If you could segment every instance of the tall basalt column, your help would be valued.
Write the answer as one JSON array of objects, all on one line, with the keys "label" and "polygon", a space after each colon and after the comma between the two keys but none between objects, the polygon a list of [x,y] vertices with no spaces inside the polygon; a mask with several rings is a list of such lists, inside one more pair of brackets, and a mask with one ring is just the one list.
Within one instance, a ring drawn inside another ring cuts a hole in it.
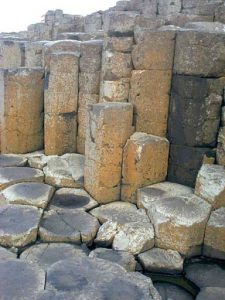
[{"label": "tall basalt column", "polygon": [[2,153],[21,153],[21,154],[38,150],[43,149],[43,121],[44,91],[44,70],[40,68],[20,68],[18,69],[1,70],[0,75],[0,107],[1,111],[0,115],[1,133],[1,149]]},{"label": "tall basalt column", "polygon": [[74,52],[60,52],[51,54],[50,61],[50,73],[47,73],[45,81],[45,148],[45,155],[59,155],[76,152],[77,119],[78,84],[78,80],[79,54]]},{"label": "tall basalt column", "polygon": [[86,135],[85,169],[84,173],[85,189],[100,203],[107,203],[120,200],[121,184],[122,160],[123,148],[127,140],[133,132],[132,122],[133,112],[132,105],[127,103],[114,103],[101,103],[94,105],[90,105],[89,110],[89,126]]}]

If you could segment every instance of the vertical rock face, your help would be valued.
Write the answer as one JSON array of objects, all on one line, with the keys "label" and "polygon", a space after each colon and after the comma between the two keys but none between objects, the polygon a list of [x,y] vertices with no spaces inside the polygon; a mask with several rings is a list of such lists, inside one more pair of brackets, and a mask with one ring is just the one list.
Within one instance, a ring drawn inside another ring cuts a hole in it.
[{"label": "vertical rock face", "polygon": [[28,67],[42,67],[44,62],[44,44],[47,42],[45,41],[39,41],[35,42],[29,42],[25,44],[25,66]]},{"label": "vertical rock face", "polygon": [[86,150],[84,178],[85,178],[85,189],[100,203],[106,203],[118,200],[120,200],[120,183],[122,167],[122,154],[123,148],[127,140],[133,132],[132,122],[133,110],[131,104],[121,103],[106,103],[102,104],[98,104],[90,106],[89,111],[89,127],[86,134]]},{"label": "vertical rock face", "polygon": [[25,65],[25,42],[12,40],[1,40],[0,43],[0,68],[13,68],[24,67]]},{"label": "vertical rock face", "polygon": [[22,68],[16,69],[2,70],[0,76],[0,85],[1,128],[1,149],[2,153],[25,153],[35,151],[43,148],[43,104],[44,82],[44,71],[40,68]]},{"label": "vertical rock face", "polygon": [[127,142],[124,149],[123,156],[122,179],[121,200],[127,201],[136,203],[137,199],[136,193],[138,188],[163,181],[165,180],[167,173],[168,160],[169,148],[169,143],[166,139],[151,135],[139,132],[135,132]]},{"label": "vertical rock face", "polygon": [[45,153],[48,155],[61,155],[67,153],[76,152],[77,118],[78,85],[79,53],[63,52],[58,53],[52,53],[50,60],[50,73],[47,74],[45,85]]},{"label": "vertical rock face", "polygon": [[182,4],[182,0],[158,0],[158,9],[159,15],[170,15],[177,14],[181,12]]}]

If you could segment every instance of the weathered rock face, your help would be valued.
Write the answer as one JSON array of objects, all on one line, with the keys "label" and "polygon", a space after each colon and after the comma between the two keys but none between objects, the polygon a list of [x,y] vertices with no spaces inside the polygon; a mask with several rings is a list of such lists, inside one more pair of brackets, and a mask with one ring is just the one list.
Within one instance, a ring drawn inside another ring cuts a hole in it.
[{"label": "weathered rock face", "polygon": [[121,79],[113,81],[107,80],[106,80],[101,83],[100,98],[100,102],[127,102],[129,97],[130,79],[128,78],[123,78]]},{"label": "weathered rock face", "polygon": [[204,255],[211,257],[222,259],[225,259],[225,241],[224,237],[225,235],[225,207],[218,209],[213,212],[212,213],[209,220],[207,224],[204,242]]},{"label": "weathered rock face", "polygon": [[161,138],[156,136],[150,135],[144,133],[136,132],[130,138],[127,142],[124,148],[123,155],[122,178],[121,199],[125,201],[133,202],[137,201],[136,193],[138,188],[148,185],[160,182],[165,180],[167,173],[168,160],[169,150],[169,143],[165,138]]},{"label": "weathered rock face", "polygon": [[218,141],[216,154],[217,162],[220,166],[221,165],[225,166],[225,128],[224,126],[220,128],[218,137]]},{"label": "weathered rock face", "polygon": [[6,154],[4,155],[0,155],[0,168],[7,167],[22,167],[26,165],[27,161],[27,159],[26,158],[19,155],[16,155]]},{"label": "weathered rock face", "polygon": [[196,299],[199,300],[210,300],[219,299],[224,300],[225,298],[225,290],[224,288],[210,287],[206,287],[201,290]]},{"label": "weathered rock face", "polygon": [[98,202],[105,203],[115,201],[120,199],[120,181],[122,166],[122,151],[127,139],[129,138],[133,131],[132,122],[132,118],[133,112],[131,104],[119,103],[106,103],[104,104],[98,104],[90,106],[89,115],[89,127],[87,131],[86,140],[85,166],[84,170],[85,188]]},{"label": "weathered rock face", "polygon": [[12,40],[6,40],[2,39],[4,40],[0,40],[0,68],[15,68],[24,67],[25,65],[25,42]]},{"label": "weathered rock face", "polygon": [[50,73],[47,75],[45,87],[45,153],[48,155],[61,155],[67,153],[76,152],[77,121],[78,83],[79,54],[75,53],[59,52],[61,53],[54,53],[50,55]]},{"label": "weathered rock face", "polygon": [[44,41],[38,41],[36,42],[27,42],[25,45],[25,66],[30,68],[35,67],[43,67],[44,65],[44,45],[48,42]]},{"label": "weathered rock face", "polygon": [[219,208],[222,206],[225,207],[225,169],[223,166],[213,165],[209,165],[205,164],[207,165],[203,165],[198,174],[197,180],[196,181],[195,194],[200,197],[204,199],[212,205],[214,209]]},{"label": "weathered rock face", "polygon": [[91,14],[86,16],[84,19],[84,29],[86,33],[94,33],[102,29],[102,14],[98,12]]},{"label": "weathered rock face", "polygon": [[16,69],[2,70],[0,74],[0,80],[1,98],[0,102],[1,108],[0,124],[1,128],[1,149],[2,153],[25,153],[35,151],[43,148],[43,107],[44,103],[43,99],[44,83],[43,77],[44,73],[42,69],[38,68],[34,68],[30,69],[26,68]]},{"label": "weathered rock face", "polygon": [[175,300],[194,300],[194,297],[185,290],[179,286],[167,283],[156,283],[155,286],[160,295],[162,300],[172,299]]}]

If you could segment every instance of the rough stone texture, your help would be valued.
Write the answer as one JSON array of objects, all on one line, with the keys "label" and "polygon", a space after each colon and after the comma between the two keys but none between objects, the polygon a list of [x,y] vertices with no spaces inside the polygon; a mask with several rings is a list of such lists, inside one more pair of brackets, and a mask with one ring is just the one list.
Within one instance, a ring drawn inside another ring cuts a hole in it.
[{"label": "rough stone texture", "polygon": [[202,166],[198,174],[196,182],[195,193],[198,196],[204,199],[211,204],[214,209],[219,208],[222,206],[225,207],[225,169],[223,166],[213,165],[207,165],[207,164]]},{"label": "rough stone texture", "polygon": [[213,211],[207,224],[206,229],[204,243],[204,247],[203,251],[204,255],[215,258],[221,259],[225,259],[225,209],[224,207]]},{"label": "rough stone texture", "polygon": [[225,270],[218,265],[217,264],[202,262],[198,262],[192,263],[187,265],[185,269],[186,277],[193,282],[199,287],[201,288],[208,287],[220,287],[224,288],[225,274]]},{"label": "rough stone texture", "polygon": [[225,166],[225,127],[221,127],[219,131],[218,140],[216,155],[217,161],[218,164],[221,165]]},{"label": "rough stone texture", "polygon": [[128,78],[122,78],[122,79],[114,81],[111,81],[107,80],[103,81],[101,85],[100,96],[100,102],[127,102],[129,97],[130,79]]},{"label": "rough stone texture", "polygon": [[195,28],[182,31],[179,31],[177,35],[176,44],[174,67],[174,72],[180,74],[193,75],[203,77],[221,77],[225,75],[225,62],[224,55],[225,47],[224,43],[225,39],[224,29],[218,30],[217,23],[204,22],[204,23],[196,24]]},{"label": "rough stone texture", "polygon": [[86,41],[81,43],[81,49],[80,47],[81,52],[80,65],[80,73],[84,72],[93,73],[101,70],[101,56],[103,44],[103,40],[89,40],[91,41]]},{"label": "rough stone texture", "polygon": [[157,201],[161,199],[173,197],[177,196],[181,196],[191,194],[189,195],[193,194],[193,189],[189,187],[174,183],[168,182],[163,182],[156,184],[152,185],[139,189],[137,193],[137,205],[139,208],[143,208],[147,210],[151,207],[152,203],[152,202]]},{"label": "rough stone texture", "polygon": [[138,188],[148,185],[160,182],[165,180],[167,173],[168,162],[169,148],[169,143],[166,139],[151,135],[139,132],[135,132],[130,138],[127,142],[124,148],[123,155],[122,177],[121,198],[122,200],[132,202],[137,202],[137,197],[136,193]]},{"label": "rough stone texture", "polygon": [[170,0],[158,0],[158,9],[159,15],[171,15],[176,14],[181,12],[182,4],[182,0],[174,0],[176,1]]},{"label": "rough stone texture", "polygon": [[56,158],[59,156],[47,156],[42,153],[39,153],[35,154],[35,153],[32,155],[27,157],[28,159],[28,164],[31,168],[35,168],[38,169],[43,170],[44,167],[47,166],[48,161],[52,159],[52,158]]},{"label": "rough stone texture", "polygon": [[8,247],[23,247],[30,243],[35,241],[37,237],[37,233],[40,220],[42,213],[42,211],[36,208],[28,206],[14,205],[7,205],[0,207],[0,229],[1,227],[0,236],[0,245]]},{"label": "rough stone texture", "polygon": [[25,44],[25,66],[30,68],[35,67],[43,67],[44,65],[44,47],[45,43],[48,43],[45,41],[40,41],[36,42],[29,42]]},{"label": "rough stone texture", "polygon": [[170,105],[169,128],[168,132],[169,139],[173,144],[177,144],[197,147],[198,146],[215,146],[217,139],[217,133],[219,128],[223,89],[225,84],[224,78],[216,80],[217,79],[208,79],[189,76],[176,75],[173,77],[171,101]]},{"label": "rough stone texture", "polygon": [[7,167],[23,167],[25,166],[27,162],[27,158],[26,158],[22,156],[9,154],[4,154],[6,155],[0,155],[0,168]]},{"label": "rough stone texture", "polygon": [[81,210],[74,210],[76,211],[68,210],[51,210],[46,212],[45,212],[40,224],[39,233],[41,240],[45,242],[70,242],[79,244],[82,243],[91,244],[97,233],[99,226],[97,219],[91,216],[87,213]]},{"label": "rough stone texture", "polygon": [[45,182],[51,185],[58,187],[79,188],[83,186],[84,174],[84,156],[79,154],[65,154],[60,157],[54,157],[47,161],[47,166],[43,169],[45,176]]},{"label": "rough stone texture", "polygon": [[85,211],[87,211],[91,209],[93,209],[98,206],[98,203],[85,191],[81,189],[62,188],[62,189],[57,190],[50,204],[50,209],[56,209],[54,210],[65,209],[70,209],[72,210],[77,209],[81,209]]},{"label": "rough stone texture", "polygon": [[224,288],[206,287],[201,290],[196,299],[197,300],[212,300],[216,299],[225,300],[225,288]]},{"label": "rough stone texture", "polygon": [[54,192],[54,188],[51,186],[41,183],[30,182],[28,183],[19,183],[11,186],[3,190],[0,195],[0,204],[1,206],[1,202],[8,204],[18,204],[35,206],[39,208],[43,208],[44,209],[48,204]]},{"label": "rough stone texture", "polygon": [[21,168],[15,167],[8,167],[6,168],[0,168],[0,190],[2,190],[12,185],[22,182],[42,182],[44,179],[44,175],[42,171],[31,168],[25,167],[19,167]]},{"label": "rough stone texture", "polygon": [[45,87],[45,155],[59,155],[76,152],[77,119],[78,87],[78,76],[79,54],[75,53],[61,52],[59,53],[54,53],[50,55],[50,73],[47,75]]},{"label": "rough stone texture", "polygon": [[132,51],[133,41],[133,37],[116,37],[106,36],[104,40],[104,45],[103,49],[106,50],[108,50],[114,52],[116,51],[121,52],[126,52],[124,53],[130,52]]},{"label": "rough stone texture", "polygon": [[37,295],[40,291],[44,290],[45,282],[45,272],[37,267],[18,260],[12,260],[10,261],[0,261],[0,282],[1,298],[5,300],[19,299],[28,300],[35,300]]},{"label": "rough stone texture", "polygon": [[42,244],[38,244],[30,247],[21,253],[23,254],[20,255],[20,259],[27,262],[31,264],[36,264],[41,268],[45,270],[46,270],[53,264],[58,261],[69,258],[73,259],[74,257],[81,256],[87,256],[87,249],[85,252],[85,247],[81,248],[83,247],[75,245],[60,243],[44,243]]},{"label": "rough stone texture", "polygon": [[154,232],[153,227],[148,218],[146,214],[143,210],[137,210],[136,206],[130,203],[120,202],[116,202],[101,206],[91,211],[91,214],[98,218],[100,223],[104,223],[100,229],[96,238],[94,242],[102,246],[108,246],[112,244],[113,249],[117,250],[121,250],[130,252],[135,255],[148,250],[154,247]]},{"label": "rough stone texture", "polygon": [[181,256],[177,251],[160,249],[158,248],[154,248],[138,255],[138,259],[145,271],[152,272],[166,273],[171,274],[182,273],[184,260]]},{"label": "rough stone texture", "polygon": [[167,130],[167,124],[169,104],[169,98],[172,72],[169,70],[144,70],[140,71],[133,71],[131,78],[131,85],[129,101],[134,105],[134,122],[136,129],[136,131],[140,131],[159,136],[165,137]]},{"label": "rough stone texture", "polygon": [[3,40],[5,39],[1,40],[0,41],[0,68],[15,68],[22,67],[24,66],[25,54],[25,42],[21,41],[17,41],[12,39]]},{"label": "rough stone texture", "polygon": [[94,199],[100,203],[105,203],[115,201],[120,199],[120,184],[122,164],[122,154],[123,148],[127,140],[133,132],[132,121],[133,110],[131,104],[121,103],[106,103],[102,104],[98,104],[90,106],[89,115],[89,127],[87,131],[86,139],[85,168],[84,167],[85,188],[94,198]]},{"label": "rough stone texture", "polygon": [[131,0],[130,3],[130,9],[140,11],[141,15],[142,13],[144,17],[151,18],[156,15],[157,11],[157,0]]},{"label": "rough stone texture", "polygon": [[[92,94],[90,95],[95,95],[99,93],[100,79],[100,72],[98,71],[90,73],[89,72],[85,72],[79,73],[79,87],[80,95],[87,94],[87,95]],[[81,101],[79,97],[79,106]]]},{"label": "rough stone texture", "polygon": [[198,172],[205,160],[206,160],[208,164],[210,159],[214,164],[215,152],[210,148],[198,148],[190,147],[179,145],[171,145],[170,148],[169,166],[168,171],[168,180],[174,182],[175,182],[193,187],[195,186],[195,182]]},{"label": "rough stone texture", "polygon": [[158,248],[171,249],[179,252],[184,255],[193,255],[201,253],[201,244],[203,243],[205,228],[210,212],[211,206],[205,201],[194,195],[187,195],[185,196],[176,196],[162,199],[152,202],[152,205],[148,209],[148,214],[152,223],[153,223],[155,231],[155,243]]},{"label": "rough stone texture", "polygon": [[1,134],[1,149],[2,153],[25,153],[43,149],[43,89],[44,91],[43,69],[39,68],[22,68],[18,69],[1,70],[0,74],[0,83],[1,97],[0,106],[1,114],[0,118],[1,128],[0,130]]},{"label": "rough stone texture", "polygon": [[143,32],[143,35],[138,42],[138,43],[133,49],[132,54],[132,58],[135,70],[172,70],[173,64],[174,51],[175,33],[174,31],[155,31],[147,30]]},{"label": "rough stone texture", "polygon": [[167,300],[171,299],[176,300],[194,300],[194,297],[193,297],[186,291],[180,287],[178,286],[167,283],[154,283],[155,287],[158,291],[160,295],[162,300]]},{"label": "rough stone texture", "polygon": [[6,249],[7,248],[0,247],[0,261],[3,260],[1,261],[5,260],[3,261],[8,260],[13,260],[17,258],[15,253],[12,252]]},{"label": "rough stone texture", "polygon": [[134,272],[136,267],[136,261],[133,255],[127,252],[123,251],[118,251],[110,249],[102,248],[98,248],[94,250],[89,254],[89,257],[94,258],[98,258],[110,261],[116,263],[120,265],[129,272]]},{"label": "rough stone texture", "polygon": [[86,33],[95,33],[97,31],[102,29],[102,14],[98,12],[85,16],[84,21],[84,29]]},{"label": "rough stone texture", "polygon": [[85,294],[89,291],[92,291],[92,295],[96,295],[96,290],[99,293],[97,299],[102,299],[106,298],[126,300],[125,299],[137,300],[141,299],[145,300],[149,299],[160,299],[157,292],[154,288],[150,279],[140,274],[132,273],[127,273],[123,268],[118,265],[105,260],[94,258],[77,257],[76,259],[70,260],[66,260],[56,263],[48,270],[47,281],[47,289],[62,291],[68,290],[79,295]]}]

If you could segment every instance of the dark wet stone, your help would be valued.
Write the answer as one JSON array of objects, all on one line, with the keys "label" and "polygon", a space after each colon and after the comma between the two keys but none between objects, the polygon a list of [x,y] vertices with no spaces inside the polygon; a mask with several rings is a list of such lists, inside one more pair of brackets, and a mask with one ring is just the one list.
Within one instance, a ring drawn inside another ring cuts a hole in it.
[{"label": "dark wet stone", "polygon": [[201,290],[196,299],[197,300],[225,300],[225,288],[207,287]]},{"label": "dark wet stone", "polygon": [[154,285],[158,291],[162,298],[162,300],[194,300],[194,297],[183,289],[175,285],[170,284],[166,283],[155,283]]}]

